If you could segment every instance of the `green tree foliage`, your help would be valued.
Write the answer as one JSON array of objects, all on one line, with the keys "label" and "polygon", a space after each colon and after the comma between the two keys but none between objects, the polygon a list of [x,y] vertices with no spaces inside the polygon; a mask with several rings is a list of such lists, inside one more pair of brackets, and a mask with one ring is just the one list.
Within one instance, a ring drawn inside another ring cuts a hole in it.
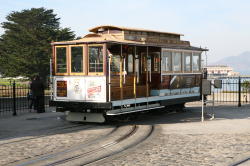
[{"label": "green tree foliage", "polygon": [[242,84],[242,85],[244,91],[249,91],[250,89],[250,81],[245,80]]},{"label": "green tree foliage", "polygon": [[20,12],[13,12],[6,17],[7,21],[2,23],[2,27],[5,29],[5,33],[0,37],[0,65],[4,75],[7,76],[25,76],[30,78],[35,75],[39,75],[44,79],[49,73],[49,60],[51,56],[52,49],[50,43],[53,41],[71,40],[75,38],[74,33],[68,28],[60,28],[59,22],[60,18],[57,18],[53,11],[54,10],[48,10],[44,8],[32,8],[27,10],[23,10]]}]

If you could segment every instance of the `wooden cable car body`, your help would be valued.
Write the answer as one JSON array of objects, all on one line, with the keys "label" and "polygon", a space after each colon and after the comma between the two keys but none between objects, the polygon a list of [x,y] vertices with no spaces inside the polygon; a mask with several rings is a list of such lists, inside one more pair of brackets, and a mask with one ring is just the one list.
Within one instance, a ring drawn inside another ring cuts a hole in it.
[{"label": "wooden cable car body", "polygon": [[208,50],[191,46],[189,42],[180,40],[181,34],[155,31],[114,26],[106,25],[108,26],[100,26],[90,29],[91,34],[87,35],[81,39],[72,41],[56,42],[52,43],[53,52],[52,65],[52,88],[53,94],[51,100],[51,104],[57,107],[57,111],[67,112],[67,120],[72,121],[95,122],[104,122],[106,116],[113,116],[160,108],[170,105],[183,104],[187,102],[200,100],[200,88],[202,76],[201,65],[201,53]]}]

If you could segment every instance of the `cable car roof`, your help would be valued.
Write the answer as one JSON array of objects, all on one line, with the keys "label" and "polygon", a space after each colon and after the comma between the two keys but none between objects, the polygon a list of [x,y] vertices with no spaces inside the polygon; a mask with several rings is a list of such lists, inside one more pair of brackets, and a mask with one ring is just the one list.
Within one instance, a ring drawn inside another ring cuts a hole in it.
[{"label": "cable car roof", "polygon": [[[88,34],[82,38],[77,40],[67,41],[53,42],[50,44],[55,45],[65,45],[86,44],[92,44],[111,43],[124,44],[142,46],[151,46],[168,48],[173,49],[184,49],[193,50],[204,51],[208,51],[208,49],[201,48],[199,47],[195,47],[191,46],[189,41],[185,41],[179,39],[181,34],[179,34],[164,32],[163,31],[164,35],[168,35],[173,36],[173,39],[163,38],[160,36],[155,36],[152,41],[152,36],[146,36],[134,34],[125,34],[124,32],[118,33],[103,33],[104,31],[109,30],[129,30],[133,31],[160,33],[156,35],[160,35],[162,32],[146,30],[120,27],[107,25],[108,26],[98,26],[90,29],[92,33]],[[112,28],[114,29],[109,29]]]},{"label": "cable car roof", "polygon": [[98,30],[103,29],[116,29],[124,31],[124,30],[129,31],[147,32],[157,33],[162,34],[168,34],[180,36],[184,36],[183,34],[170,32],[166,32],[151,30],[144,29],[140,28],[136,28],[124,27],[120,26],[106,25],[99,25],[101,26],[92,27],[94,28],[89,29],[89,31],[94,33],[98,33]]}]

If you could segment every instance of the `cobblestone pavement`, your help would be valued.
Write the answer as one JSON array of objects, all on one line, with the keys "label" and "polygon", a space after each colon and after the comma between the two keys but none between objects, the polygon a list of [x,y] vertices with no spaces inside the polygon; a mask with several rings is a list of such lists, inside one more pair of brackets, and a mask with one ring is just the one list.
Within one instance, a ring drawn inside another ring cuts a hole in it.
[{"label": "cobblestone pavement", "polygon": [[[215,113],[215,119],[209,120],[210,116],[206,116],[204,124],[200,122],[200,108],[195,105],[189,105],[184,113],[174,113],[170,114],[161,112],[144,114],[140,115],[138,119],[123,124],[137,124],[144,125],[152,124],[156,126],[156,130],[150,138],[132,148],[110,157],[97,162],[91,165],[111,165],[115,166],[126,165],[144,165],[193,166],[201,166],[228,165],[236,161],[250,152],[250,107],[217,106],[213,111],[211,108],[207,109],[207,113]],[[0,139],[0,161],[0,165],[5,165],[10,162],[60,150],[88,140],[97,138],[111,131],[113,127],[105,125],[97,125],[92,128],[73,131],[66,131],[63,133],[53,134],[46,134],[42,131],[50,127],[71,125],[64,121],[62,115],[58,113],[53,113],[37,114],[33,113],[28,115],[6,119],[1,119],[0,124],[0,138],[16,135],[17,138]],[[16,139],[31,138],[35,137],[45,135],[47,136],[27,141],[19,142],[8,144],[1,144]]]},{"label": "cobblestone pavement", "polygon": [[[149,165],[186,166],[212,166],[219,165],[217,166],[229,165],[238,160],[236,159],[250,152],[250,111],[249,107],[241,108],[220,106],[214,110],[215,116],[215,120],[208,120],[207,116],[205,123],[198,122],[200,119],[200,108],[196,107],[187,108],[187,113],[167,115],[166,116],[160,115],[152,117],[152,120],[146,123],[153,123],[157,124],[157,132],[149,139],[133,148],[107,159],[94,164],[92,165],[99,165],[101,164],[106,166],[111,165],[115,166],[126,165],[139,165],[137,166]],[[212,111],[209,109],[208,113]]]},{"label": "cobblestone pavement", "polygon": [[[40,155],[54,152],[62,150],[68,148],[77,144],[86,142],[91,140],[96,139],[110,132],[114,128],[110,126],[92,124],[92,125],[71,124],[62,120],[62,113],[48,113],[40,114],[32,113],[27,115],[6,119],[2,119],[0,123],[0,135],[2,139],[0,139],[0,165],[5,165],[13,162],[30,158]],[[67,127],[68,125],[69,129],[61,128],[59,127]],[[71,126],[77,126],[72,128]]]}]

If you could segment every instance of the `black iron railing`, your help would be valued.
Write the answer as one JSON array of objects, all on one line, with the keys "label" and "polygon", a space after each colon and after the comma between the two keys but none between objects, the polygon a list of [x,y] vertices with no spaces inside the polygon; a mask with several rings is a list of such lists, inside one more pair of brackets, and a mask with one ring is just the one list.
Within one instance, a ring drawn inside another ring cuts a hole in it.
[{"label": "black iron railing", "polygon": [[217,103],[221,103],[225,102],[229,103],[234,103],[240,106],[243,104],[250,104],[250,77],[222,77],[218,79],[221,79],[222,81],[222,89],[212,88],[212,94],[208,96],[207,97],[208,100],[213,100]]},{"label": "black iron railing", "polygon": [[[30,92],[30,88],[29,85],[21,84],[17,84],[14,82],[11,83],[7,85],[0,85],[0,116],[3,115],[7,115],[11,114],[14,116],[20,114],[20,113],[36,111],[33,109],[34,103],[32,107],[31,108],[31,99],[29,96]],[[49,101],[49,96],[45,96],[45,105],[48,105]]]}]

